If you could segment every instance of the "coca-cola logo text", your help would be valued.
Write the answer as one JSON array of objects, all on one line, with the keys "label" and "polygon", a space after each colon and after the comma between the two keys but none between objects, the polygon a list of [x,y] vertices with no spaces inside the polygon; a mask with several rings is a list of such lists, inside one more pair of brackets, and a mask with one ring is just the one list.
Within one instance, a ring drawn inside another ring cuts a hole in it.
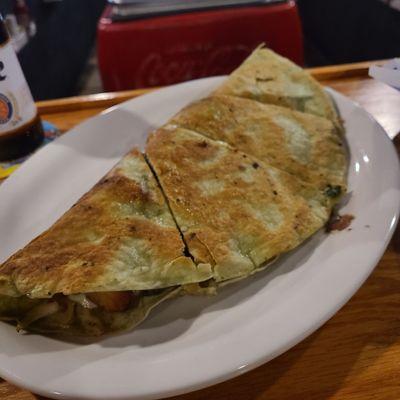
[{"label": "coca-cola logo text", "polygon": [[168,51],[159,52],[153,52],[147,55],[138,67],[135,79],[135,86],[139,87],[165,85],[195,78],[224,74],[228,73],[248,55],[251,49],[246,46],[240,45],[232,45],[213,48],[201,47],[194,50],[192,46],[185,49],[168,49]]}]

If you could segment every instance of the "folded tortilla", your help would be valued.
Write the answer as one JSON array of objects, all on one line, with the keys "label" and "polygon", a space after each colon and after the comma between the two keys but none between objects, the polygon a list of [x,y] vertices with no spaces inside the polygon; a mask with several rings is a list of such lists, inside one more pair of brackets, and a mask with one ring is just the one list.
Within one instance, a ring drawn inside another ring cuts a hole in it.
[{"label": "folded tortilla", "polygon": [[222,142],[212,140],[190,130],[168,125],[154,133],[149,137],[146,149],[148,160],[155,172],[188,248],[196,263],[212,265],[214,279],[217,283],[249,275],[276,256],[294,248],[324,225],[330,214],[330,202],[325,193],[302,181]]},{"label": "folded tortilla", "polygon": [[42,332],[58,332],[87,335],[98,335],[117,330],[128,329],[142,320],[155,305],[178,292],[181,285],[207,280],[213,275],[209,265],[195,264],[191,258],[185,254],[185,247],[173,218],[155,179],[143,156],[138,150],[133,150],[104,178],[50,228],[2,264],[0,268],[0,319],[17,322],[20,328]]},{"label": "folded tortilla", "polygon": [[242,151],[255,157],[279,169],[283,170],[320,189],[329,191],[332,195],[332,200],[337,201],[346,190],[347,160],[343,138],[339,136],[333,123],[327,119],[295,111],[279,106],[262,104],[256,101],[229,96],[213,96],[190,104],[169,121],[169,124],[198,132],[212,139],[223,141]]},{"label": "folded tortilla", "polygon": [[326,118],[332,121],[340,132],[343,132],[342,124],[334,105],[329,96],[318,82],[306,71],[287,59],[266,48],[259,47],[239,66],[215,92],[216,95],[229,95],[253,99],[263,103],[274,104]]},{"label": "folded tortilla", "polygon": [[281,254],[294,249],[326,223],[334,205],[346,189],[347,162],[340,133],[341,123],[330,99],[316,81],[300,68],[267,49],[257,49],[227,80],[215,93],[214,97],[202,100],[189,106],[149,137],[145,157],[136,149],[124,157],[109,174],[84,196],[50,228],[0,266],[0,320],[16,322],[19,329],[45,333],[57,333],[90,336],[129,329],[143,320],[160,302],[183,293],[210,294],[219,286],[235,282],[265,268]]}]

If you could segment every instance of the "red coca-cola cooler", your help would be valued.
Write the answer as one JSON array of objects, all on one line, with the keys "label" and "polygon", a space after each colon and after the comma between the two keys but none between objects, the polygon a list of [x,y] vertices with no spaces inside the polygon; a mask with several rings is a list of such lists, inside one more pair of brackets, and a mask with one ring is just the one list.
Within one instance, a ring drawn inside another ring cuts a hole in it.
[{"label": "red coca-cola cooler", "polygon": [[98,60],[104,89],[110,91],[166,85],[202,77],[228,74],[240,64],[254,48],[263,43],[299,64],[303,64],[303,46],[301,26],[295,1],[269,0],[194,0],[190,1],[162,0],[110,0],[98,24]]}]

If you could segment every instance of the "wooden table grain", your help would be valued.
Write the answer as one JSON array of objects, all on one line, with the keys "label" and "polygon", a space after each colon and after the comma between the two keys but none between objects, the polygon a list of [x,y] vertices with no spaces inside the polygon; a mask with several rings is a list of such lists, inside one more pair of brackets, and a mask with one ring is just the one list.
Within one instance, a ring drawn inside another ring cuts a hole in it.
[{"label": "wooden table grain", "polygon": [[[305,340],[284,354],[252,371],[229,381],[185,395],[175,397],[174,400],[226,399],[255,400],[367,400],[400,400],[400,232],[398,228],[389,246],[374,272],[350,301],[322,327]],[[368,63],[361,63],[312,69],[311,73],[324,84],[346,95],[362,105],[377,119],[392,137],[400,131],[400,93],[367,77]],[[43,118],[55,124],[63,131],[117,103],[147,92],[147,90],[103,94],[37,103]],[[0,381],[0,400],[31,400],[43,398],[18,388],[4,381]],[[400,139],[396,139],[396,147],[400,151]],[[266,336],[268,332],[259,332]]]}]

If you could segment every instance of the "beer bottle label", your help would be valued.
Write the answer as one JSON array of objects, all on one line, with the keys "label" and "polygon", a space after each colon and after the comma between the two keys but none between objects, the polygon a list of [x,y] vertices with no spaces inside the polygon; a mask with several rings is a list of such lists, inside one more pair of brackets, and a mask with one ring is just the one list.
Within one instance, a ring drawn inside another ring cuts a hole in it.
[{"label": "beer bottle label", "polygon": [[10,133],[33,120],[37,114],[37,110],[29,88],[10,40],[0,46],[0,136]]}]

